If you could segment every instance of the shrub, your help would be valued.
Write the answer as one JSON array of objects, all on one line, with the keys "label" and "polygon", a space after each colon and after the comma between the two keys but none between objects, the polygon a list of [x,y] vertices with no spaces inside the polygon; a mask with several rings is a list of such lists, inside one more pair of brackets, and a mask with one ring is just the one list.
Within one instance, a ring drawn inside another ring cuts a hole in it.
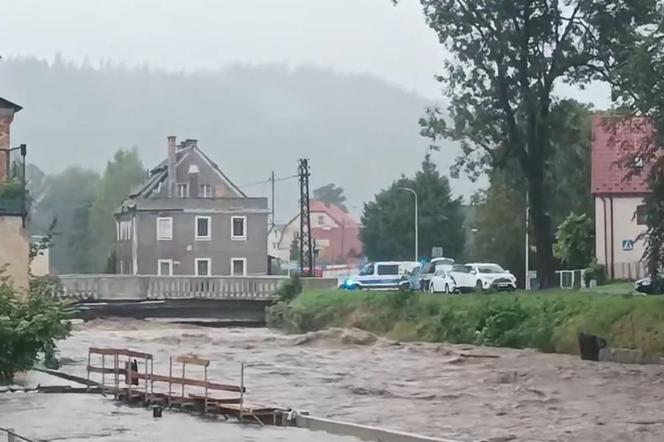
[{"label": "shrub", "polygon": [[578,269],[586,267],[592,261],[594,241],[592,234],[593,225],[590,217],[585,214],[576,215],[573,211],[558,227],[555,236],[555,242],[553,246],[553,251],[555,256],[571,269]]},{"label": "shrub", "polygon": [[591,280],[595,280],[598,285],[603,285],[606,281],[606,274],[605,269],[602,265],[598,264],[596,260],[593,260],[589,267],[585,269],[584,275],[584,279],[586,286],[589,286]]},{"label": "shrub", "polygon": [[55,341],[64,338],[69,334],[70,326],[63,304],[54,300],[53,294],[58,288],[58,284],[51,279],[37,279],[32,283],[27,295],[20,294],[7,280],[0,282],[0,382],[8,382],[12,380],[15,373],[32,368],[42,355],[48,365],[55,366]]},{"label": "shrub", "polygon": [[293,273],[288,281],[281,285],[276,292],[276,294],[280,302],[284,302],[288,303],[295,299],[302,291],[302,284],[301,277],[299,273]]}]

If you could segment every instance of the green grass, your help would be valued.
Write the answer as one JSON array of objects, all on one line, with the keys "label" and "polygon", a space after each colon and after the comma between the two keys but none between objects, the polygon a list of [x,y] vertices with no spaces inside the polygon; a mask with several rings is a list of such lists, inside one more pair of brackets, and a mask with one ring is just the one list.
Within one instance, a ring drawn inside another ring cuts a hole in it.
[{"label": "green grass", "polygon": [[388,292],[348,292],[336,290],[307,291],[288,304],[279,304],[271,308],[267,319],[271,326],[297,332],[313,331],[330,327],[356,327],[397,340],[462,343],[519,348],[534,348],[548,352],[577,353],[577,334],[582,331],[605,337],[611,346],[640,349],[646,353],[664,353],[664,297],[636,297],[629,294],[631,286],[623,284],[583,291],[555,290],[533,293],[460,295],[453,296]]}]

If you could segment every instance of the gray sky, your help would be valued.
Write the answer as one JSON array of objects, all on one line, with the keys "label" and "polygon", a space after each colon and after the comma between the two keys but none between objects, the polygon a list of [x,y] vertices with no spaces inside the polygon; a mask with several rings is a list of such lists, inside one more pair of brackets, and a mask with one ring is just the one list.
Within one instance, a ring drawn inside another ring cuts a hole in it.
[{"label": "gray sky", "polygon": [[[346,71],[370,73],[429,98],[440,98],[440,87],[433,79],[433,75],[441,70],[443,53],[434,33],[425,25],[421,7],[418,0],[402,0],[396,7],[388,0],[4,0],[0,17],[0,55],[33,55],[50,60],[59,50],[66,59],[83,61],[87,56],[93,65],[106,58],[132,65],[147,63],[151,66],[187,70],[215,68],[238,62],[251,63],[278,62],[295,66],[305,64]],[[602,106],[608,104],[606,88],[595,86],[580,95],[575,90],[569,94]]]}]

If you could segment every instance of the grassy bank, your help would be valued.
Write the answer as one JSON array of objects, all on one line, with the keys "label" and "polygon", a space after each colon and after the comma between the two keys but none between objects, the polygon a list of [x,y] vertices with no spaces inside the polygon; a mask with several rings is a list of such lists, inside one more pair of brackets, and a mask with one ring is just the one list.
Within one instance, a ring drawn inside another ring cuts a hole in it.
[{"label": "grassy bank", "polygon": [[416,340],[420,341],[462,343],[519,348],[534,348],[547,352],[577,353],[577,334],[582,331],[606,337],[612,347],[636,348],[646,353],[664,353],[664,297],[642,297],[594,292],[564,291],[551,291],[535,294],[530,293],[453,296],[383,292],[347,292],[336,290],[306,291],[289,304],[278,304],[270,309],[267,320],[270,326],[294,332],[312,331],[332,327],[355,327],[402,341]]}]

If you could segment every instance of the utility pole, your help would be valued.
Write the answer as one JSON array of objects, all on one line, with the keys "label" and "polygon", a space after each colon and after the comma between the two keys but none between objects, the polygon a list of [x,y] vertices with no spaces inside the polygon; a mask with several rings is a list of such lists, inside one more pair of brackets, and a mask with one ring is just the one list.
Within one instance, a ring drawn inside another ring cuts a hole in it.
[{"label": "utility pole", "polygon": [[[300,231],[299,240],[300,266],[303,276],[313,276],[314,272],[313,267],[313,247],[310,228],[311,224],[310,213],[309,182],[310,173],[308,159],[299,159],[298,175],[300,187]],[[307,272],[304,268],[308,268]]]},{"label": "utility pole", "polygon": [[273,171],[272,170],[270,182],[271,180],[271,226],[273,230],[275,226],[275,172]]},{"label": "utility pole", "polygon": [[529,269],[529,196],[527,191],[526,193],[526,200],[525,223],[525,277],[524,286],[526,291],[530,290]]}]

